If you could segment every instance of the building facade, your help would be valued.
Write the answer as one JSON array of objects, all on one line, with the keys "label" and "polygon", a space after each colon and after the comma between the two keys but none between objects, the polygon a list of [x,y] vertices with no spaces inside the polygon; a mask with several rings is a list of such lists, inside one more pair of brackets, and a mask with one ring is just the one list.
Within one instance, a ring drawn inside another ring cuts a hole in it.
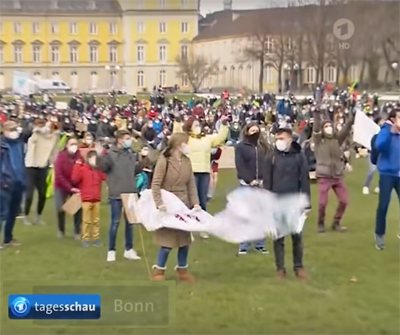
[{"label": "building facade", "polygon": [[29,74],[32,79],[59,79],[65,81],[75,92],[88,91],[106,91],[112,88],[134,93],[151,89],[155,85],[170,86],[177,85],[182,86],[181,79],[176,76],[177,69],[175,60],[177,56],[188,51],[192,38],[197,35],[198,7],[198,0],[81,0],[1,0],[0,5],[1,20],[0,25],[0,90],[11,90],[14,71],[21,71]]}]

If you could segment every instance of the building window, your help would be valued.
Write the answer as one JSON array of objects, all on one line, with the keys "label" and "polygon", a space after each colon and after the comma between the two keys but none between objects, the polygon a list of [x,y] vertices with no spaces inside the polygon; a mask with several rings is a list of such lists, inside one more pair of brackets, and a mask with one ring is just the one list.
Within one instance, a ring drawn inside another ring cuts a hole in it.
[{"label": "building window", "polygon": [[167,47],[165,45],[161,45],[160,47],[159,45],[159,61],[165,63],[167,60]]},{"label": "building window", "polygon": [[37,81],[41,80],[41,76],[40,72],[35,72],[34,75],[34,80]]},{"label": "building window", "polygon": [[181,25],[181,33],[186,34],[189,32],[189,23],[187,22],[182,22]]},{"label": "building window", "polygon": [[59,47],[57,46],[51,46],[51,62],[54,63],[59,63]]},{"label": "building window", "polygon": [[70,23],[70,34],[72,35],[76,35],[78,32],[77,23],[73,22],[74,23]]},{"label": "building window", "polygon": [[162,86],[160,87],[165,87],[166,85],[166,72],[165,70],[161,70],[160,73],[159,80],[159,84]]},{"label": "building window", "polygon": [[141,63],[144,63],[145,61],[145,47],[143,46],[137,46],[137,61]]},{"label": "building window", "polygon": [[273,51],[273,41],[272,37],[270,37],[268,36],[266,41],[265,44],[265,50],[266,54],[271,54]]},{"label": "building window", "polygon": [[58,23],[51,23],[51,33],[54,34],[58,34],[59,32],[59,28]]},{"label": "building window", "polygon": [[243,78],[242,79],[243,75],[243,67],[241,64],[238,69],[237,78],[238,76],[238,82],[239,86],[242,86]]},{"label": "building window", "polygon": [[337,74],[336,67],[332,64],[331,63],[328,67],[327,72],[327,80],[329,83],[333,83],[336,82],[336,76]]},{"label": "building window", "polygon": [[78,63],[78,47],[76,46],[70,46],[70,62],[73,63]]},{"label": "building window", "polygon": [[0,88],[2,91],[5,87],[4,73],[0,72]]},{"label": "building window", "polygon": [[59,72],[53,72],[52,75],[52,79],[55,80],[59,80]]},{"label": "building window", "polygon": [[269,85],[272,84],[273,84],[273,67],[271,65],[267,65],[264,70],[264,82]]},{"label": "building window", "polygon": [[21,23],[19,22],[15,22],[14,25],[14,33],[17,34],[21,34]]},{"label": "building window", "polygon": [[145,31],[145,26],[144,22],[138,22],[137,25],[137,30],[139,34],[143,34]]},{"label": "building window", "polygon": [[91,46],[89,47],[90,61],[92,63],[98,63],[98,47],[96,46]]},{"label": "building window", "polygon": [[92,73],[91,71],[91,76],[90,85],[91,89],[97,89],[98,85],[98,77],[97,72],[93,71]]},{"label": "building window", "polygon": [[143,71],[139,71],[137,77],[137,86],[142,88],[143,86],[144,88],[144,73]]},{"label": "building window", "polygon": [[185,74],[187,73],[183,74],[182,79],[182,87],[187,87],[189,86],[189,82],[187,74]]},{"label": "building window", "polygon": [[118,62],[117,47],[115,46],[110,46],[109,53],[109,61],[112,63],[116,63]]},{"label": "building window", "polygon": [[40,23],[36,22],[33,22],[32,25],[32,33],[35,34],[39,34],[40,32]]},{"label": "building window", "polygon": [[78,76],[77,72],[72,72],[71,75],[71,88],[75,90],[78,88]]},{"label": "building window", "polygon": [[116,22],[111,22],[110,25],[110,34],[112,35],[116,35],[118,31],[118,27]]},{"label": "building window", "polygon": [[144,8],[144,0],[137,0],[137,8],[142,9]]},{"label": "building window", "polygon": [[14,45],[14,62],[17,63],[22,63],[22,45]]},{"label": "building window", "polygon": [[166,0],[159,0],[159,5],[160,9],[164,9],[166,6]]},{"label": "building window", "polygon": [[0,63],[4,63],[4,50],[3,46],[0,46]]},{"label": "building window", "polygon": [[41,61],[41,46],[40,46],[36,45],[38,46],[33,46],[32,55],[33,53],[33,62],[36,63],[40,63]]},{"label": "building window", "polygon": [[166,22],[160,22],[159,25],[159,32],[165,34],[166,32]]},{"label": "building window", "polygon": [[183,7],[184,9],[188,8],[188,0],[181,0],[182,5],[182,9]]},{"label": "building window", "polygon": [[91,22],[89,26],[90,29],[89,30],[90,34],[95,35],[99,34],[98,33],[98,28],[96,23],[92,22]]},{"label": "building window", "polygon": [[188,46],[186,45],[182,45],[181,48],[181,58],[183,59],[187,59],[188,53]]},{"label": "building window", "polygon": [[315,83],[315,68],[311,66],[308,66],[306,70],[306,82],[311,84]]}]

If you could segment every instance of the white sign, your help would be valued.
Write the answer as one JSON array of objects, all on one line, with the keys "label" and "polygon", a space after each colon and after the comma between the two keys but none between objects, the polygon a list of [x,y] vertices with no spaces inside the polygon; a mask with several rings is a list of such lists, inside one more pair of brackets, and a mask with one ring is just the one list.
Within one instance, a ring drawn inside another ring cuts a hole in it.
[{"label": "white sign", "polygon": [[354,129],[353,137],[353,141],[363,146],[369,150],[371,150],[371,141],[372,137],[380,131],[380,127],[362,111],[357,111],[355,116]]}]

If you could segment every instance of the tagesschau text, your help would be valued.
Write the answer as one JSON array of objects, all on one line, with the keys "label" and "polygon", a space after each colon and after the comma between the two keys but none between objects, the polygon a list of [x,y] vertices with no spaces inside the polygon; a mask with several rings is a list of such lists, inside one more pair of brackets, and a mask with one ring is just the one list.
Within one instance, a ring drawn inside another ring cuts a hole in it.
[{"label": "tagesschau text", "polygon": [[8,303],[8,313],[10,319],[47,319],[51,320],[62,319],[77,320],[100,319],[101,315],[101,299],[100,295],[86,294],[36,294],[22,295],[14,294],[9,296]]}]

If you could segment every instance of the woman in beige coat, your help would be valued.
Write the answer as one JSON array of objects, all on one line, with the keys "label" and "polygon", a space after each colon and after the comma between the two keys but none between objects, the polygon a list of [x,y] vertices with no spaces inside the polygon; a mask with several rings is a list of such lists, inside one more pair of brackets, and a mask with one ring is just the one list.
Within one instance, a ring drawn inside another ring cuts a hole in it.
[{"label": "woman in beige coat", "polygon": [[[181,200],[188,208],[200,209],[196,187],[190,159],[188,157],[189,152],[188,139],[188,135],[184,133],[175,133],[171,137],[166,148],[160,156],[155,167],[152,185],[153,198],[158,210],[165,212],[167,209],[162,200],[161,189],[171,192]],[[154,242],[161,247],[158,254],[157,264],[153,266],[154,271],[153,276],[153,280],[165,280],[164,276],[166,268],[167,259],[172,248],[178,248],[178,263],[176,267],[179,281],[194,282],[194,277],[187,272],[188,265],[187,260],[189,249],[191,242],[191,235],[189,232],[165,228],[161,228],[154,233]]]}]

